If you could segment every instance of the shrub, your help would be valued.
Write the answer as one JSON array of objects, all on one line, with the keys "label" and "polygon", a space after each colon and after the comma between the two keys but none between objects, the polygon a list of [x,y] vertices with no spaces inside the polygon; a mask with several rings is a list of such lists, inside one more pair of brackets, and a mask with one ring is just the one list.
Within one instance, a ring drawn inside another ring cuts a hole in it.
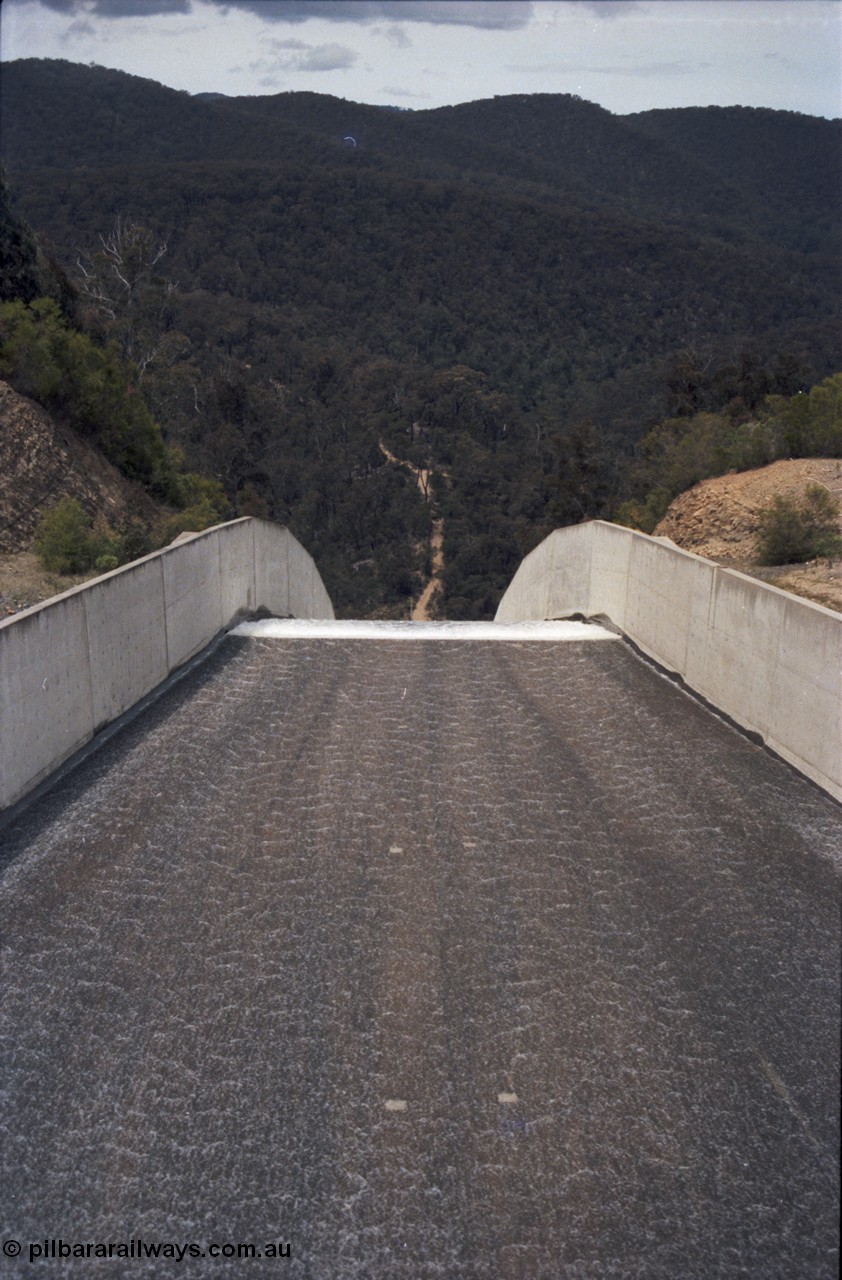
[{"label": "shrub", "polygon": [[152,541],[142,522],[129,517],[115,533],[100,516],[94,524],[77,499],[67,497],[43,514],[36,531],[34,548],[46,570],[64,575],[82,573],[92,569],[105,573],[148,553],[152,548]]},{"label": "shrub", "polygon": [[821,557],[834,558],[842,553],[842,537],[839,532],[839,504],[826,489],[819,485],[810,485],[806,490],[800,502],[779,495],[775,497],[769,507],[760,512],[757,545],[757,557],[761,564],[774,565],[804,562]]},{"label": "shrub", "polygon": [[842,374],[834,374],[815,386],[806,394],[798,394],[789,398],[773,396],[766,400],[766,411],[782,435],[782,455],[842,457]]},{"label": "shrub", "polygon": [[63,574],[83,573],[90,569],[101,552],[101,543],[93,531],[91,521],[78,501],[71,498],[65,498],[43,515],[36,530],[34,547],[46,570]]},{"label": "shrub", "polygon": [[143,523],[134,518],[127,518],[118,528],[119,549],[117,553],[121,564],[135,560],[147,555],[154,549],[154,543],[149,531]]},{"label": "shrub", "polygon": [[639,530],[648,534],[652,534],[669,507],[672,495],[669,489],[661,487],[651,490],[644,501],[629,499],[619,505],[612,517],[615,523]]},{"label": "shrub", "polygon": [[219,481],[193,473],[177,476],[178,497],[181,509],[163,521],[160,527],[158,541],[165,546],[183,532],[198,532],[230,519],[230,505]]},{"label": "shrub", "polygon": [[97,346],[87,335],[70,327],[53,300],[41,298],[26,306],[21,300],[0,304],[0,377],[7,379],[16,390],[64,417],[79,435],[89,437],[124,474],[139,481],[164,501],[177,501],[177,480],[158,425],[135,385],[137,371],[120,358],[115,348]]}]

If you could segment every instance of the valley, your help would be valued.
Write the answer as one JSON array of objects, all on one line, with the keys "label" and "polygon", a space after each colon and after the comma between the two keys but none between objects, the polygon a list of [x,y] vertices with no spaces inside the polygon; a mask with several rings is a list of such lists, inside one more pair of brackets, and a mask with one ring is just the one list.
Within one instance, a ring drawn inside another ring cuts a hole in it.
[{"label": "valley", "polygon": [[[285,93],[242,99],[195,98],[119,72],[45,59],[6,64],[0,92],[0,156],[5,167],[16,275],[3,282],[3,298],[30,301],[46,291],[68,323],[130,363],[126,394],[149,407],[170,457],[217,485],[229,515],[257,514],[287,525],[315,557],[342,617],[405,617],[419,602],[453,620],[490,617],[520,560],[554,528],[589,518],[615,518],[625,502],[644,503],[659,481],[640,465],[642,442],[659,430],[693,436],[707,414],[721,416],[723,438],[759,426],[773,443],[721,463],[723,469],[764,464],[792,454],[792,433],[779,407],[842,369],[838,275],[842,189],[840,122],[750,108],[697,108],[620,117],[569,94],[502,98],[427,111],[393,112],[317,94]],[[0,327],[0,375],[29,395],[39,382],[19,361],[20,340]],[[794,447],[828,457],[842,447],[839,415],[826,430]],[[108,272],[131,263],[124,288],[108,293]],[[435,476],[433,503],[418,486],[417,474]],[[702,476],[692,467],[668,500]],[[666,508],[659,493],[652,520]]]}]

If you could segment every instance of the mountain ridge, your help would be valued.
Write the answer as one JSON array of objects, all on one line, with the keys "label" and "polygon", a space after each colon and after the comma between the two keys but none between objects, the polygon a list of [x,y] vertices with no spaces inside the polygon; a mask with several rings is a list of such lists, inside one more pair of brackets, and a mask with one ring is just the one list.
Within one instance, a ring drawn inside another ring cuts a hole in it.
[{"label": "mountain ridge", "polygon": [[[126,73],[50,60],[27,59],[4,64],[0,93],[4,122],[0,124],[0,144],[7,168],[96,166],[119,161],[134,147],[134,162],[196,158],[218,161],[236,141],[240,160],[346,160],[341,143],[348,134],[357,142],[353,159],[367,165],[389,158],[411,173],[414,164],[442,177],[455,171],[462,177],[504,164],[508,177],[549,186],[550,190],[618,199],[629,210],[665,212],[659,205],[673,201],[675,217],[688,216],[692,204],[707,217],[723,217],[748,198],[738,185],[762,155],[770,155],[779,188],[782,170],[774,165],[773,133],[798,131],[798,147],[791,150],[802,183],[812,171],[811,200],[816,201],[816,155],[842,140],[842,122],[751,107],[674,109],[619,116],[570,94],[511,95],[454,106],[402,113],[308,92],[202,99]],[[709,142],[710,122],[716,121],[718,153],[732,157],[725,180],[688,152],[688,140]],[[842,192],[838,170],[819,198],[823,206]],[[774,195],[766,176],[750,200]],[[640,194],[657,183],[658,201]],[[257,122],[271,121],[271,134],[258,127]],[[20,101],[27,100],[26,118],[20,113]],[[49,111],[56,96],[61,109]]]},{"label": "mountain ridge", "polygon": [[[315,93],[201,100],[117,71],[30,60],[3,66],[0,150],[19,213],[51,242],[60,265],[74,276],[118,225],[139,224],[167,251],[147,288],[173,356],[144,374],[144,390],[169,442],[184,450],[191,466],[218,477],[236,509],[247,499],[290,527],[319,561],[338,607],[357,613],[400,606],[423,579],[431,522],[445,511],[445,607],[451,616],[488,615],[521,555],[555,525],[609,512],[626,495],[625,469],[639,439],[668,414],[724,407],[748,414],[762,394],[803,390],[840,368],[838,276],[842,193],[840,122],[744,107],[621,117],[569,95],[518,95],[417,112],[397,112]],[[452,477],[427,512],[398,476],[385,472],[379,441],[414,464]],[[107,338],[116,333],[84,296],[78,306]]]}]

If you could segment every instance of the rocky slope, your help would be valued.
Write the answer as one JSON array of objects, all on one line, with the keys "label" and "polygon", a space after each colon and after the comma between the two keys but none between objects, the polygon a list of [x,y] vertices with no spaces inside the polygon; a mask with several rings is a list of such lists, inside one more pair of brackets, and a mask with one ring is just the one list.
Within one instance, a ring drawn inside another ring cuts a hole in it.
[{"label": "rocky slope", "polygon": [[36,556],[30,550],[39,519],[44,512],[65,496],[77,498],[92,518],[117,529],[128,518],[137,518],[150,526],[163,511],[140,486],[124,478],[98,450],[52,418],[39,404],[15,392],[6,382],[0,381],[0,619],[94,576],[64,577],[44,572]]},{"label": "rocky slope", "polygon": [[755,563],[755,544],[758,532],[758,513],[777,495],[799,498],[809,484],[822,484],[838,499],[842,500],[842,460],[809,458],[778,461],[760,469],[712,478],[701,482],[675,499],[655,531],[656,536],[668,537],[680,547],[768,581],[838,611],[842,611],[842,562],[760,568]]},{"label": "rocky slope", "polygon": [[29,550],[39,520],[44,511],[66,496],[77,498],[93,518],[100,517],[113,527],[131,516],[151,521],[160,510],[141,487],[126,480],[98,450],[58,423],[37,403],[15,392],[7,383],[0,381],[0,553]]}]

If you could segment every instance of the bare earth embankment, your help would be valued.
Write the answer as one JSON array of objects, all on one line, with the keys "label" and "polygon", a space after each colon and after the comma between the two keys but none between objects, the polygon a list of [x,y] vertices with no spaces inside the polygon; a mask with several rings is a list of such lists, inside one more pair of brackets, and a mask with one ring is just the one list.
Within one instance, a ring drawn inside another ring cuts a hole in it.
[{"label": "bare earth embankment", "polygon": [[37,555],[31,550],[0,555],[0,621],[20,611],[82,583],[97,575],[94,571],[83,575],[64,576],[44,570]]},{"label": "bare earth embankment", "polygon": [[755,544],[759,527],[759,512],[770,504],[776,495],[799,499],[809,484],[821,484],[838,499],[842,499],[842,459],[784,459],[755,470],[712,478],[701,482],[675,499],[655,531],[656,536],[668,537],[682,548],[759,578],[842,613],[842,561],[763,567],[755,564]]},{"label": "bare earth embankment", "polygon": [[161,511],[141,486],[123,477],[94,445],[51,417],[39,404],[17,393],[6,383],[0,380],[0,620],[93,577],[95,573],[66,577],[44,571],[31,548],[37,525],[43,514],[66,496],[77,499],[91,517],[114,527],[133,517],[147,523]]}]

